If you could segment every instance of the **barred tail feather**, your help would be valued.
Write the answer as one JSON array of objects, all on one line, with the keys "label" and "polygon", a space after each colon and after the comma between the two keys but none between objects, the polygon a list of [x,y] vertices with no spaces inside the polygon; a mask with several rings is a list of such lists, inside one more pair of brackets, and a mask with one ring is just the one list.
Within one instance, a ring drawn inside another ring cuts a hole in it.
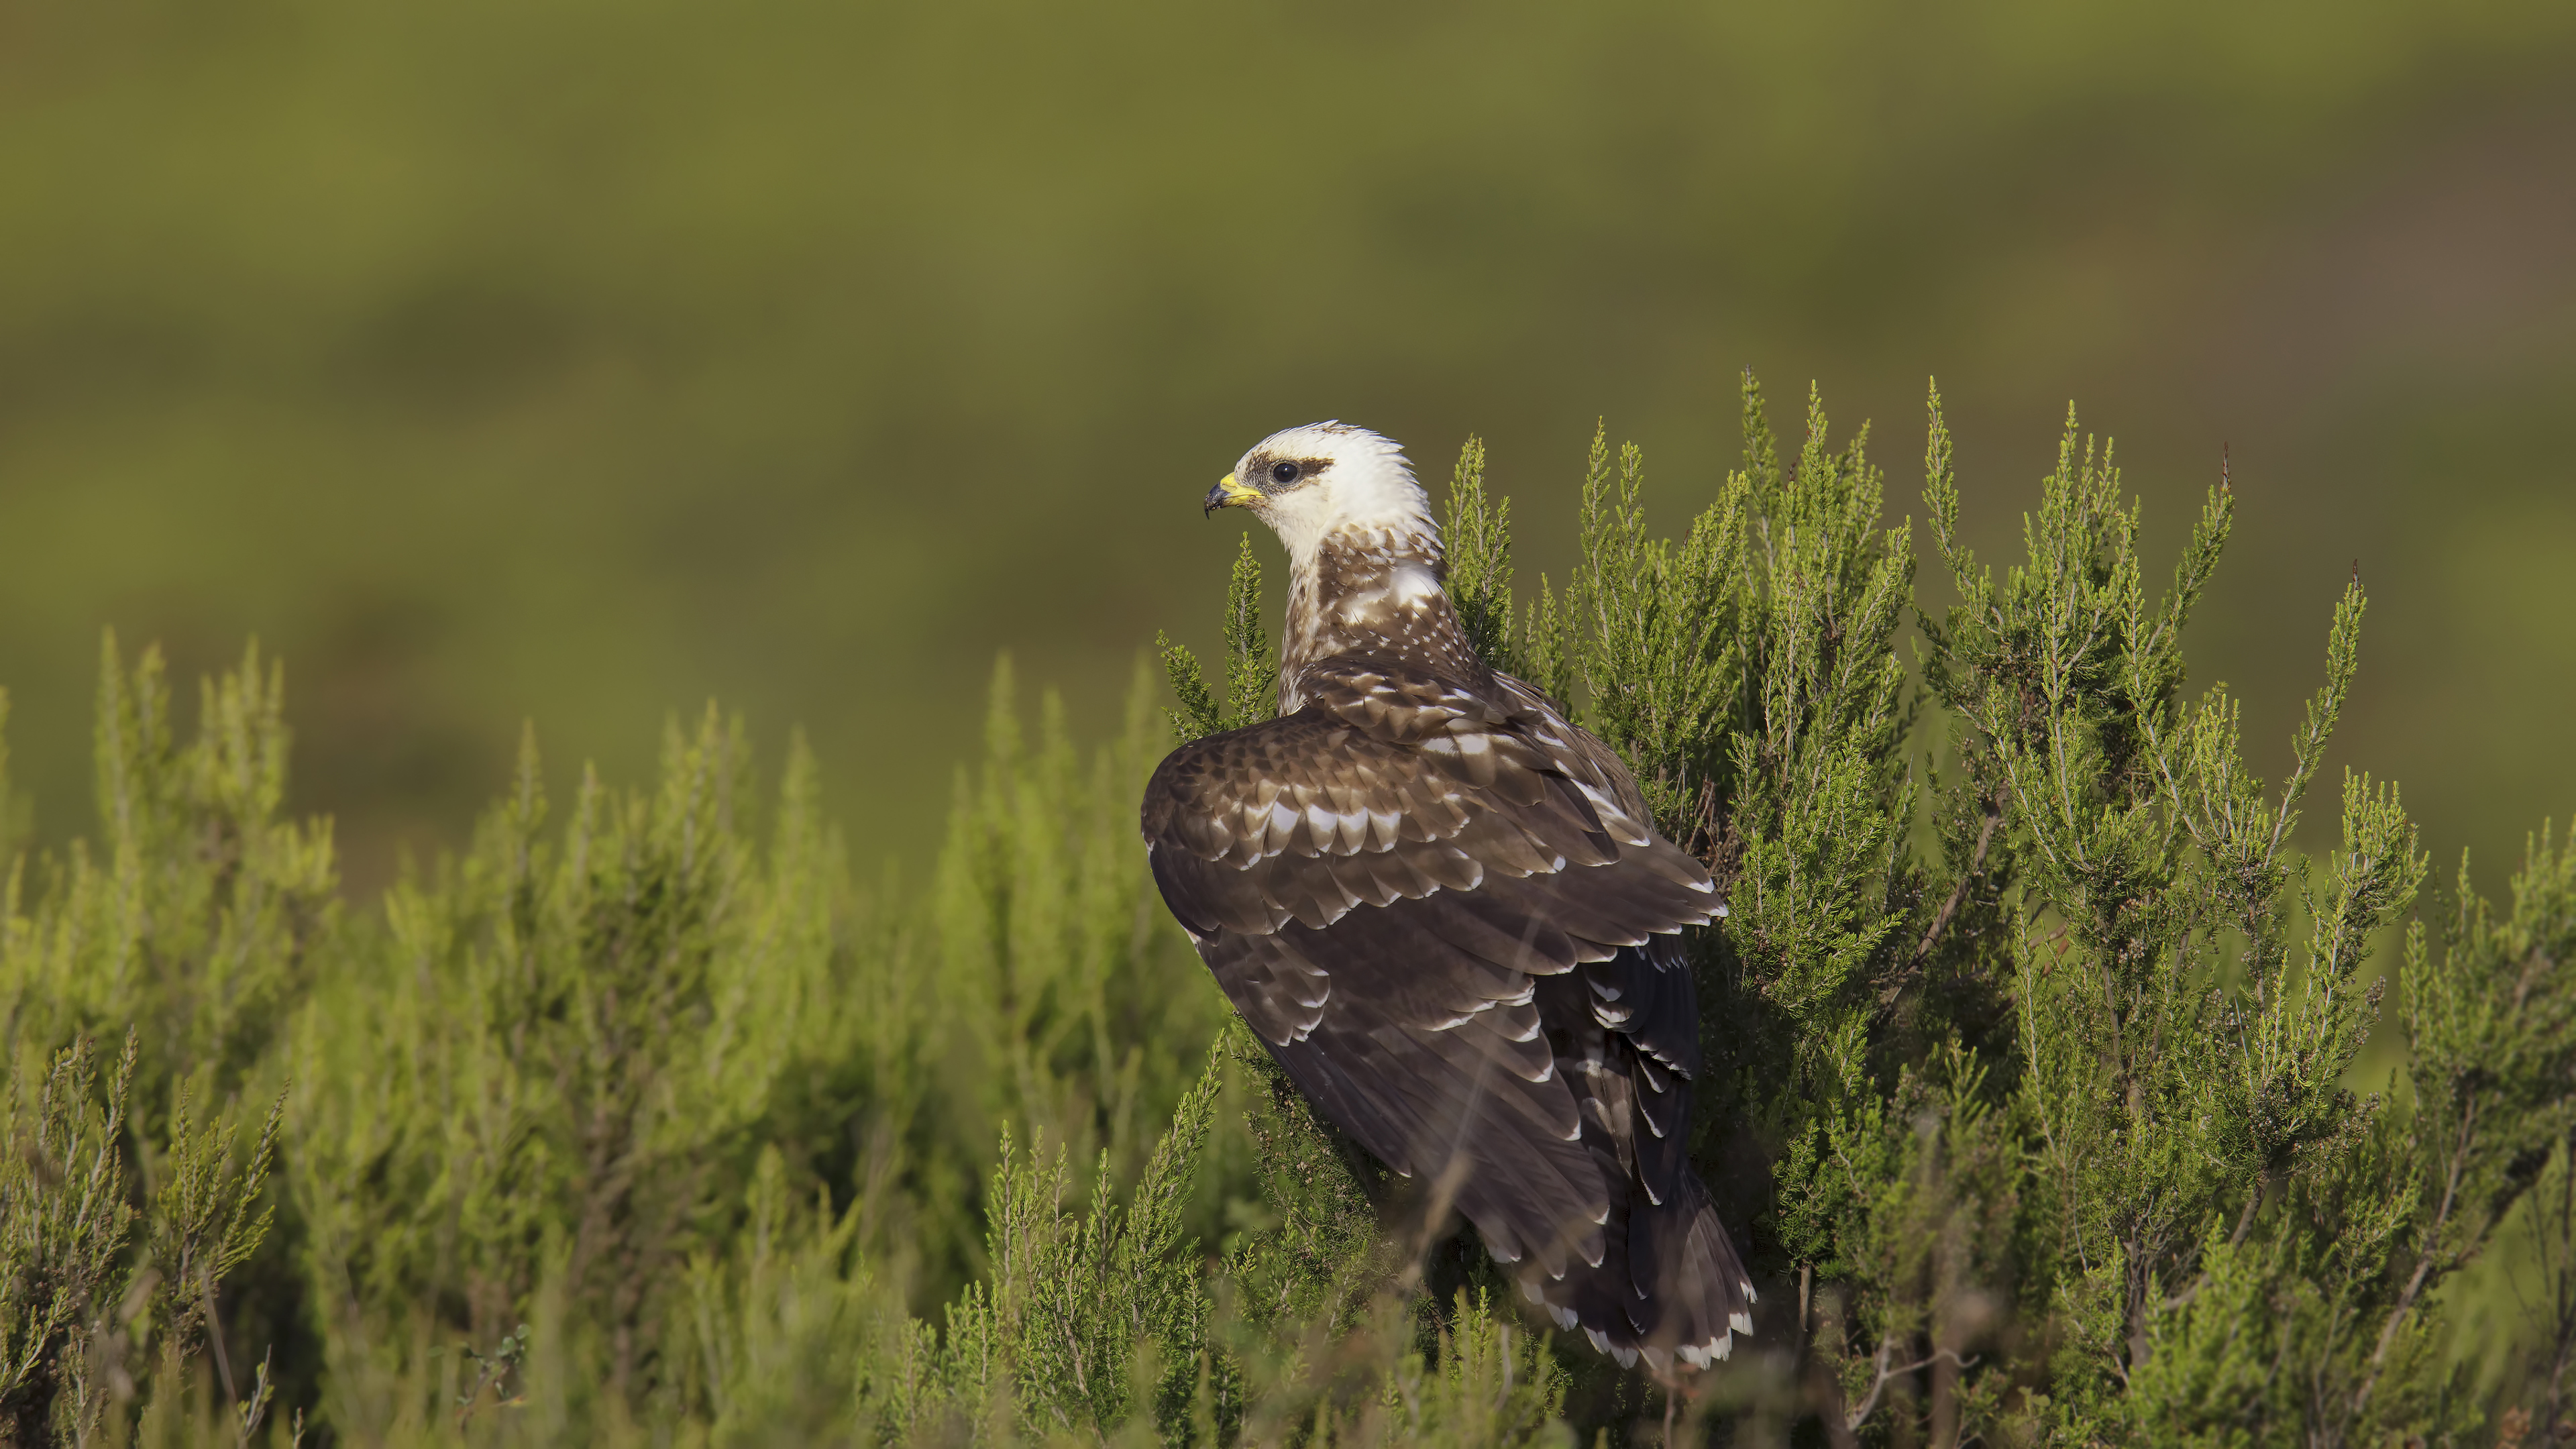
[{"label": "barred tail feather", "polygon": [[1660,1371],[1678,1363],[1700,1369],[1730,1357],[1737,1337],[1750,1335],[1755,1291],[1702,1183],[1687,1175],[1669,1201],[1657,1205],[1637,1191],[1614,1203],[1606,1253],[1598,1267],[1576,1263],[1561,1279],[1534,1272],[1523,1278],[1523,1292],[1564,1329],[1582,1332],[1596,1349],[1631,1367],[1641,1358]]}]

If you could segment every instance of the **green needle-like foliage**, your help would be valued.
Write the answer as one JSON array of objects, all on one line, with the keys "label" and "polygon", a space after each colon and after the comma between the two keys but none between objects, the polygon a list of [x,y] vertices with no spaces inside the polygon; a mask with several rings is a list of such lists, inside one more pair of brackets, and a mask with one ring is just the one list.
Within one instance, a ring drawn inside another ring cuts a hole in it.
[{"label": "green needle-like foliage", "polygon": [[126,1196],[127,1168],[119,1149],[137,1052],[131,1035],[112,1079],[101,1096],[92,1043],[84,1039],[54,1055],[31,1102],[22,1088],[10,1100],[5,1176],[0,1176],[0,1373],[0,1432],[10,1444],[40,1444],[94,1433],[106,1410],[106,1393],[82,1334],[120,1290],[134,1211]]},{"label": "green needle-like foliage", "polygon": [[1176,744],[1267,720],[1276,714],[1278,659],[1263,624],[1261,571],[1247,532],[1232,570],[1222,618],[1223,686],[1221,693],[1206,681],[1196,658],[1187,648],[1158,635],[1157,650],[1179,708],[1165,710]]},{"label": "green needle-like foliage", "polygon": [[1512,570],[1509,553],[1510,499],[1488,497],[1484,487],[1486,453],[1483,439],[1471,435],[1463,446],[1448,492],[1443,536],[1446,546],[1446,588],[1464,631],[1481,656],[1496,668],[1518,675],[1523,665],[1515,644],[1511,600]]},{"label": "green needle-like foliage", "polygon": [[[0,1444],[814,1444],[1567,1445],[1578,1442],[2219,1445],[2530,1444],[2576,1432],[2576,846],[2537,834],[2505,904],[2425,888],[2427,860],[2394,787],[2348,768],[2335,812],[2309,809],[2361,658],[2362,591],[2324,599],[2325,667],[2276,781],[2253,773],[2234,695],[2188,677],[2180,640],[2227,543],[2234,501],[2222,474],[2166,585],[2154,587],[2110,447],[2069,426],[2011,560],[1973,555],[1936,393],[1924,453],[1923,521],[1958,603],[1918,610],[1912,525],[1891,520],[1866,428],[1837,437],[1812,392],[1799,437],[1778,439],[1748,376],[1741,465],[1704,483],[1672,536],[1638,450],[1597,431],[1578,494],[1577,567],[1516,598],[1509,509],[1471,438],[1450,480],[1448,586],[1479,649],[1563,701],[1630,760],[1662,825],[1720,877],[1730,914],[1691,942],[1707,1046],[1693,1150],[1763,1294],[1734,1360],[1684,1385],[1649,1383],[1532,1320],[1468,1233],[1420,1232],[1405,1185],[1319,1119],[1231,1012],[1158,902],[1134,833],[1137,790],[1169,742],[1259,723],[1276,711],[1277,664],[1248,539],[1228,586],[1218,671],[1164,644],[1174,708],[1159,722],[1144,673],[1117,739],[1077,751],[1051,698],[1026,722],[1006,666],[927,878],[856,870],[801,743],[765,785],[733,719],[670,727],[658,781],[629,790],[581,770],[558,801],[534,741],[468,845],[366,900],[342,899],[327,822],[288,819],[282,674],[256,653],[205,686],[183,738],[157,653],[102,661],[97,836],[34,856],[0,775],[0,1015],[10,1030],[0,1197]],[[2500,1321],[2466,1272],[2500,1242],[2527,1265],[2531,1331],[2471,1364],[2452,1325]]]},{"label": "green needle-like foliage", "polygon": [[1177,1435],[1184,1427],[1207,1333],[1207,1308],[1199,1263],[1183,1255],[1183,1212],[1223,1079],[1213,1066],[1183,1098],[1124,1215],[1118,1209],[1106,1153],[1095,1175],[1092,1209],[1077,1218],[1064,1210],[1068,1178],[1062,1153],[1015,1156],[1007,1129],[989,1200],[991,1288],[976,1285],[950,1313],[951,1340],[991,1348],[998,1370],[1009,1377],[1023,1429],[1039,1437],[1058,1432],[1116,1430],[1144,1400],[1156,1421]]}]

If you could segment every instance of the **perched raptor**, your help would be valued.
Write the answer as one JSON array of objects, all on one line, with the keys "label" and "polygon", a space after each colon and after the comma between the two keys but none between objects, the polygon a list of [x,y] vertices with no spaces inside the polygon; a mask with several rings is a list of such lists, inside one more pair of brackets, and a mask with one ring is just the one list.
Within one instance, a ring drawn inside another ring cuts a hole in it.
[{"label": "perched raptor", "polygon": [[1228,996],[1297,1086],[1334,1123],[1392,1168],[1445,1193],[1535,1302],[1623,1362],[1706,1367],[1749,1330],[1753,1288],[1687,1157],[1690,1084],[1701,1063],[1693,985],[1678,932],[1725,913],[1706,868],[1656,833],[1632,777],[1616,756],[1529,685],[1491,669],[1471,647],[1445,593],[1441,537],[1404,456],[1387,438],[1327,422],[1279,433],[1256,446],[1206,497],[1206,508],[1246,507],[1278,533],[1293,561],[1276,719],[1183,745],[1150,778],[1140,820],[1159,891]]}]

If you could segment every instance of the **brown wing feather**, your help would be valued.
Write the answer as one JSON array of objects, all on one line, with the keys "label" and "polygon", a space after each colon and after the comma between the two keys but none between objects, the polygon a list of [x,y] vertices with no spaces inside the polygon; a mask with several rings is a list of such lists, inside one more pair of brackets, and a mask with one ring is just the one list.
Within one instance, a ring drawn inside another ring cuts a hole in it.
[{"label": "brown wing feather", "polygon": [[1190,929],[1266,933],[1295,920],[1320,929],[1362,905],[1479,889],[1490,880],[1556,875],[1575,867],[1617,866],[1627,897],[1603,941],[1622,945],[1707,920],[1717,906],[1710,877],[1697,861],[1654,835],[1627,774],[1598,742],[1559,719],[1533,694],[1482,708],[1457,685],[1431,676],[1356,666],[1310,671],[1303,684],[1309,703],[1295,714],[1186,745],[1168,756],[1148,783],[1141,823],[1166,900]]},{"label": "brown wing feather", "polygon": [[[1722,1341],[1741,1275],[1684,1157],[1686,1081],[1699,1067],[1696,1010],[1675,933],[1721,910],[1707,871],[1654,833],[1639,794],[1617,757],[1513,679],[1462,681],[1365,660],[1331,660],[1300,675],[1303,709],[1175,750],[1150,780],[1141,819],[1156,883],[1231,1000],[1323,1113],[1396,1170],[1445,1183],[1498,1258],[1532,1265],[1534,1295],[1614,1348]],[[1710,1233],[1727,1256],[1723,1288],[1666,1282],[1683,1262],[1707,1266]]]}]

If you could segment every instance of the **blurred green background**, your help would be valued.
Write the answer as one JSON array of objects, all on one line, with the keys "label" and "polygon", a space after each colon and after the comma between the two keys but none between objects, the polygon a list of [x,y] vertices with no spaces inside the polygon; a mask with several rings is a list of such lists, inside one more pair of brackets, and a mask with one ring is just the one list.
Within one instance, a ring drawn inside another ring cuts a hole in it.
[{"label": "blurred green background", "polygon": [[639,778],[667,714],[722,697],[769,750],[801,723],[861,854],[925,855],[999,649],[1100,732],[1156,627],[1204,646],[1241,520],[1202,521],[1196,500],[1243,447],[1274,428],[1337,415],[1399,436],[1435,485],[1472,428],[1518,506],[1524,572],[1565,574],[1574,485],[1595,416],[1646,446],[1653,507],[1676,530],[1735,455],[1734,375],[1754,366],[1786,423],[1813,378],[1841,423],[1873,418],[1895,513],[1919,513],[1922,387],[1937,373],[1959,438],[1972,535],[2011,547],[2070,397],[2120,448],[2165,558],[2230,448],[2242,526],[2192,643],[2198,676],[2240,686],[2261,764],[2279,769],[2335,595],[2356,559],[2373,598],[2361,686],[2336,756],[2400,780],[2441,857],[2473,844],[2491,891],[2527,827],[2576,798],[2576,7],[2565,0],[1741,5],[674,2],[667,0],[0,0],[0,679],[15,696],[15,771],[47,840],[87,831],[89,705],[101,625],[207,669],[255,634],[287,660],[301,806],[337,815],[355,884],[460,837],[532,717],[558,775],[587,758]]}]

